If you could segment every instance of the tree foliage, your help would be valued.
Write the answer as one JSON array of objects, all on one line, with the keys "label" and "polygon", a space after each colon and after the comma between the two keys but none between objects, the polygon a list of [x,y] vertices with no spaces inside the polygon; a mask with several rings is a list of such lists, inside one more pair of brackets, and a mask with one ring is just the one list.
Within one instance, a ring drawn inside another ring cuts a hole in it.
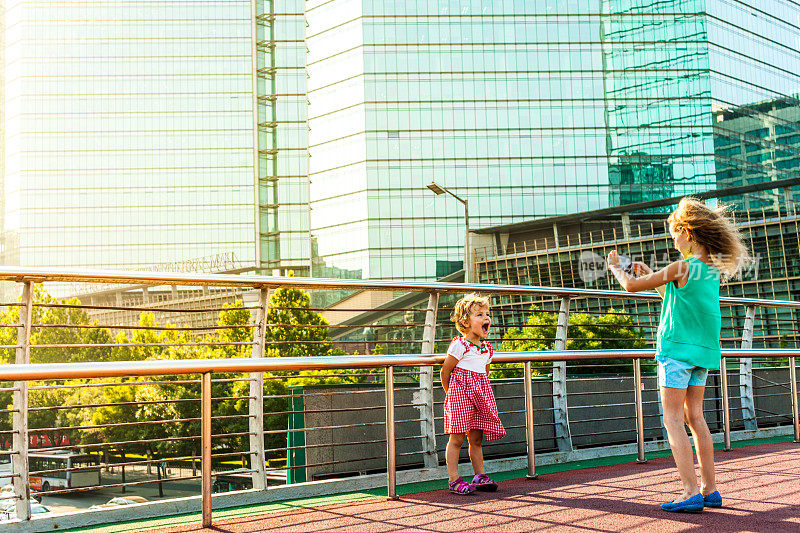
[{"label": "tree foliage", "polygon": [[278,288],[270,297],[267,318],[268,327],[266,332],[267,356],[295,357],[332,355],[332,348],[328,327],[328,321],[317,312],[310,310],[311,300],[307,292],[301,289],[293,288]]},{"label": "tree foliage", "polygon": [[[642,329],[636,326],[631,316],[616,312],[612,309],[604,315],[595,316],[584,313],[571,313],[569,317],[568,338],[566,345],[566,350],[619,349],[634,349],[646,347],[646,343]],[[539,351],[555,349],[556,328],[558,319],[558,314],[540,311],[536,306],[532,306],[525,325],[519,328],[515,327],[507,329],[501,344],[501,351]],[[571,366],[571,371],[579,373],[601,373],[622,365],[630,364],[630,360],[616,359],[614,360],[602,360],[602,365],[595,361]],[[536,362],[532,365],[537,374],[549,373],[553,363],[545,362],[541,363]],[[508,378],[509,372],[498,373]]]},{"label": "tree foliage", "polygon": [[[59,307],[64,305],[75,306],[80,305],[80,301],[75,298],[67,300],[57,300],[38,284],[33,284],[33,303],[45,306],[34,306],[32,313],[32,323],[58,327],[31,327],[31,344],[36,346],[84,344],[109,345],[89,348],[77,347],[72,348],[54,347],[35,348],[31,350],[31,363],[81,362],[116,359],[117,354],[113,347],[116,341],[110,329],[98,327],[97,321],[90,321],[85,310],[73,307]],[[19,324],[22,306],[13,306],[0,313],[0,324]],[[7,327],[0,329],[0,345],[16,345],[18,328]],[[15,349],[4,349],[0,355],[2,363],[15,363]],[[73,327],[75,326],[93,326],[91,327]]]},{"label": "tree foliage", "polygon": [[[72,444],[117,443],[111,451],[158,456],[187,456],[199,453],[200,376],[161,376],[119,379],[112,386],[92,386],[97,380],[74,380],[31,384],[30,407],[48,407],[30,412],[31,431],[47,427],[52,442],[68,437]],[[34,285],[34,302],[47,305],[34,307],[33,323],[73,327],[34,328],[30,337],[33,346],[91,344],[100,346],[85,348],[44,347],[31,349],[32,363],[54,363],[96,361],[148,361],[168,359],[239,358],[252,356],[255,329],[251,313],[240,301],[224,306],[218,317],[218,329],[206,334],[194,334],[168,324],[160,325],[152,312],[142,312],[128,334],[121,331],[115,335],[110,328],[77,326],[98,326],[84,310],[60,305],[79,305],[77,298],[59,302],[38,285]],[[338,355],[344,352],[332,348],[326,319],[310,308],[310,296],[302,289],[282,288],[273,293],[267,318],[265,355],[289,357]],[[215,374],[212,386],[215,443],[215,453],[246,452],[249,448],[248,426],[249,374],[223,375]],[[362,378],[330,376],[331,372],[304,372],[266,374],[264,379],[266,448],[276,450],[271,457],[286,456],[279,449],[286,445],[289,404],[288,386],[360,382]],[[0,324],[18,324],[21,308],[17,306],[0,312]],[[18,327],[0,328],[0,345],[16,345]],[[15,350],[6,348],[0,352],[1,363],[14,363]],[[0,391],[0,406],[11,409],[11,392]],[[10,431],[10,416],[0,419],[0,430]],[[48,385],[47,389],[34,389],[38,385]]]}]

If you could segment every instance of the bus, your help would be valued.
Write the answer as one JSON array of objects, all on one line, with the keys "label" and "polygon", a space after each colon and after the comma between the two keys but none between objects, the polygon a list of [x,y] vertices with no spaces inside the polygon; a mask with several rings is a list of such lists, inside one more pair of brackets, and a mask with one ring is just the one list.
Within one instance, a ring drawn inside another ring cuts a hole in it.
[{"label": "bus", "polygon": [[[31,489],[40,492],[47,492],[51,490],[72,489],[97,486],[101,485],[101,477],[99,463],[99,456],[74,452],[69,450],[56,450],[47,452],[29,452],[28,456],[29,462],[29,480]],[[56,472],[51,472],[54,470],[63,470]]]}]

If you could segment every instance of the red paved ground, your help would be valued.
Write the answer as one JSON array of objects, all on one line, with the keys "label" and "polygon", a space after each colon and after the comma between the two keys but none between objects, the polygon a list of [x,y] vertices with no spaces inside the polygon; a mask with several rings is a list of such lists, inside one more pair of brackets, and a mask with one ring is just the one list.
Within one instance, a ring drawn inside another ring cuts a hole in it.
[{"label": "red paved ground", "polygon": [[398,501],[374,500],[242,518],[217,524],[211,529],[188,526],[166,530],[171,532],[206,531],[231,532],[315,531],[373,532],[417,531],[432,532],[468,531],[616,531],[646,531],[663,532],[704,530],[718,532],[800,532],[800,445],[791,442],[747,447],[727,452],[717,452],[718,484],[724,499],[724,509],[708,509],[701,514],[674,514],[661,511],[659,504],[680,494],[679,488],[671,457],[652,460],[646,464],[626,464],[542,475],[536,480],[516,480],[503,482],[498,493],[480,493],[473,496],[460,496],[441,490],[404,496]]}]

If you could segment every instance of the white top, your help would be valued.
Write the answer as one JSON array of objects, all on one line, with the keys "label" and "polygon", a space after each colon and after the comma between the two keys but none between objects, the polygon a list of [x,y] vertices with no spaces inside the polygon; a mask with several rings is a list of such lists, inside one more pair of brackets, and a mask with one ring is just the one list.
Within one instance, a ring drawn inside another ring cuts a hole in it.
[{"label": "white top", "polygon": [[493,355],[493,348],[490,343],[485,342],[482,348],[468,341],[462,337],[455,337],[451,343],[446,354],[452,356],[458,360],[456,367],[478,373],[486,374],[486,365],[491,362]]}]

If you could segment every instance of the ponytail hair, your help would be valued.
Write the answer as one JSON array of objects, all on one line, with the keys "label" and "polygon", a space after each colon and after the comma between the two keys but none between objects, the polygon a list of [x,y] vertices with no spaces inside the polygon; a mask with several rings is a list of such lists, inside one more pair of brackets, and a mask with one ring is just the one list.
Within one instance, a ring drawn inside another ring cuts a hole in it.
[{"label": "ponytail hair", "polygon": [[690,197],[683,197],[679,203],[678,207],[669,215],[668,220],[671,230],[678,232],[688,230],[691,241],[703,246],[708,250],[711,261],[719,270],[723,281],[739,277],[743,268],[752,262],[752,258],[745,244],[739,231],[732,221],[730,207],[722,206],[712,209],[696,198]]}]

